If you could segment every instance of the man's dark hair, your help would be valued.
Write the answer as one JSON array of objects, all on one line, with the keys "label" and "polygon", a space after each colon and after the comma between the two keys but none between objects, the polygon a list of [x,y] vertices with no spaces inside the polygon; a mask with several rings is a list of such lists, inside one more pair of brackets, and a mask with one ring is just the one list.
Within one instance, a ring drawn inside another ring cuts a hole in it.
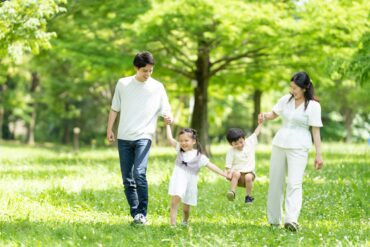
[{"label": "man's dark hair", "polygon": [[153,55],[149,52],[147,51],[145,51],[137,53],[133,61],[133,65],[138,68],[141,68],[146,66],[147,64],[154,65],[155,62],[154,61]]},{"label": "man's dark hair", "polygon": [[245,138],[245,134],[244,131],[239,128],[230,128],[227,133],[226,137],[228,141],[230,144],[235,141],[239,140],[241,138]]}]

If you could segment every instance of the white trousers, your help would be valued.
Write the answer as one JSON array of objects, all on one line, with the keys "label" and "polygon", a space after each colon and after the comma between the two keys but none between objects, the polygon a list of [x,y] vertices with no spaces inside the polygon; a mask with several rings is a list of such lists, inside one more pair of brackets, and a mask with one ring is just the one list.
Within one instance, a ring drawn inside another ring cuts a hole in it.
[{"label": "white trousers", "polygon": [[282,221],[283,208],[282,208],[284,197],[284,191],[286,176],[287,174],[288,178],[286,189],[285,212],[284,223],[291,222],[298,223],[298,219],[302,204],[302,185],[305,168],[307,164],[308,154],[308,150],[300,149],[286,149],[275,146],[272,146],[272,151],[270,165],[270,182],[269,186],[267,208],[268,222],[271,224],[280,224]]}]

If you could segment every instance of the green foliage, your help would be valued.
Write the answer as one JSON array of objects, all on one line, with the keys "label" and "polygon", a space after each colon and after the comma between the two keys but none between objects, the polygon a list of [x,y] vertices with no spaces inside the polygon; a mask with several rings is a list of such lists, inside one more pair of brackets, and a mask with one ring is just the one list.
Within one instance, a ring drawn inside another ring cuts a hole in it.
[{"label": "green foliage", "polygon": [[[174,164],[175,152],[169,148],[154,148],[151,153],[147,176],[149,181],[149,215],[150,225],[142,228],[131,226],[132,219],[128,214],[129,210],[123,191],[116,148],[84,150],[79,153],[72,153],[70,148],[64,146],[28,148],[12,144],[1,143],[0,172],[0,245],[11,246],[23,245],[30,246],[163,246],[335,246],[366,246],[369,241],[369,193],[367,188],[370,176],[368,147],[363,145],[351,145],[328,143],[322,147],[326,166],[319,172],[313,169],[313,154],[310,155],[303,186],[304,193],[302,213],[300,217],[301,231],[297,233],[292,233],[280,228],[271,228],[266,221],[266,208],[270,146],[259,145],[257,153],[257,177],[254,188],[255,201],[253,205],[244,205],[244,189],[238,188],[236,201],[232,203],[226,199],[225,194],[229,186],[228,182],[204,168],[199,175],[198,205],[191,208],[189,227],[170,228],[169,223],[169,204],[170,198],[167,194],[169,179]],[[228,145],[214,146],[212,161],[221,167],[224,163],[225,151]],[[181,207],[178,220],[181,220]]]},{"label": "green foliage", "polygon": [[56,14],[66,10],[59,5],[66,2],[66,0],[13,0],[11,1],[3,1],[0,4],[0,58],[9,56],[15,60],[19,60],[25,52],[31,52],[35,54],[39,53],[40,49],[50,49],[50,38],[55,37],[55,33],[47,31],[47,20],[51,19]]}]

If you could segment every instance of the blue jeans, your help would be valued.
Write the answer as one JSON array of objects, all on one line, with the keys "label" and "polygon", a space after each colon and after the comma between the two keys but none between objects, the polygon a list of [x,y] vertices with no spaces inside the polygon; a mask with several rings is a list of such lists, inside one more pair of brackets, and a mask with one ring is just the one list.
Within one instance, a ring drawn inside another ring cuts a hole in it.
[{"label": "blue jeans", "polygon": [[147,139],[141,139],[133,141],[123,140],[118,139],[118,148],[120,161],[120,165],[124,188],[125,193],[128,203],[130,207],[130,213],[132,217],[140,213],[146,216],[147,212],[148,200],[148,186],[146,176],[147,165],[150,147],[151,147],[151,140]]}]

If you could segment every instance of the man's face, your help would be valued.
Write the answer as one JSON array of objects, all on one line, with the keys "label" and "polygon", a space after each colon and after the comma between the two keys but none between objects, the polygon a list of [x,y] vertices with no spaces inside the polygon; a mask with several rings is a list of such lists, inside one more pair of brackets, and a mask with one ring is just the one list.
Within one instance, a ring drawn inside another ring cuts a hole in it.
[{"label": "man's face", "polygon": [[144,67],[140,67],[142,68],[135,67],[136,71],[136,79],[139,81],[143,82],[147,80],[151,75],[153,71],[154,67],[153,65],[149,64],[148,64]]},{"label": "man's face", "polygon": [[244,138],[240,138],[236,141],[233,141],[231,144],[232,147],[238,150],[243,150],[245,142],[245,139]]}]

